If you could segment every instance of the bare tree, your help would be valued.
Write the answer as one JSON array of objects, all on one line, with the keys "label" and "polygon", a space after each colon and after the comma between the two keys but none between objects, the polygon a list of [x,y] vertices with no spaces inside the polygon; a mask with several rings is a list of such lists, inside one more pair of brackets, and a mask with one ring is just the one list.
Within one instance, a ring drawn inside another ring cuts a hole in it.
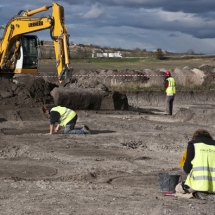
[{"label": "bare tree", "polygon": [[156,59],[163,60],[164,58],[163,52],[162,49],[158,48],[156,51]]},{"label": "bare tree", "polygon": [[191,54],[191,55],[195,54],[194,50],[193,49],[189,49],[187,52],[187,54]]}]

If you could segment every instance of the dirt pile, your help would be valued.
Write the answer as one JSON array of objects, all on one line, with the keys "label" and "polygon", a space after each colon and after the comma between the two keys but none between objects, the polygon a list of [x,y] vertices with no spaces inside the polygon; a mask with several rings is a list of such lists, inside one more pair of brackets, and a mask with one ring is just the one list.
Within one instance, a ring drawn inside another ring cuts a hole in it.
[{"label": "dirt pile", "polygon": [[73,82],[78,86],[86,87],[91,86],[95,87],[99,84],[104,84],[108,87],[115,84],[120,83],[146,83],[150,79],[146,76],[147,72],[147,69],[146,71],[138,70],[124,70],[119,72],[119,71],[115,69],[116,70],[105,69],[107,70],[101,69],[97,69],[95,70],[88,70],[90,71],[85,70],[81,70],[73,75]]},{"label": "dirt pile", "polygon": [[[93,87],[95,88],[98,84],[105,84],[108,88],[117,86],[122,87],[137,85],[141,87],[163,87],[163,83],[166,69],[165,68],[161,68],[156,70],[149,69],[137,70],[122,70],[122,71],[106,69],[85,70],[81,70],[74,72],[73,77],[73,85],[84,88]],[[176,80],[177,86],[182,88],[204,86],[208,88],[215,86],[214,76],[215,74],[215,67],[207,65],[202,65],[197,68],[184,67],[183,69],[179,68],[176,68],[171,71],[172,75]]]},{"label": "dirt pile", "polygon": [[179,109],[175,114],[173,117],[175,120],[183,122],[187,122],[200,125],[211,125],[213,126],[215,118],[215,114],[214,105],[204,104],[206,105],[195,105],[191,106],[188,108],[179,108]]},{"label": "dirt pile", "polygon": [[110,92],[106,86],[102,84],[98,84],[95,88],[95,86],[90,86],[91,80],[88,81],[88,87],[78,86],[74,87],[72,83],[70,87],[67,86],[57,85],[53,83],[46,81],[42,78],[38,78],[36,79],[30,76],[22,76],[14,80],[4,78],[0,79],[0,105],[15,106],[20,108],[29,107],[41,107],[45,103],[53,103],[64,106],[74,109],[83,109],[94,110],[105,109],[128,110],[128,101],[126,95],[118,92]]},{"label": "dirt pile", "polygon": [[3,105],[13,106],[24,107],[34,107],[41,106],[42,103],[50,102],[54,101],[53,100],[50,94],[50,91],[53,90],[56,85],[46,82],[42,79],[36,79],[28,77],[25,77],[25,80],[22,80],[22,82],[16,83],[12,81],[14,80],[3,78],[0,79],[0,104]]},{"label": "dirt pile", "polygon": [[88,89],[78,88],[64,88],[60,87],[62,88],[54,88],[54,89],[51,93],[52,96],[54,100],[54,103],[63,106],[69,107],[73,109],[80,110],[128,110],[128,100],[126,94],[113,91],[114,92],[106,92],[99,89],[92,88]]}]

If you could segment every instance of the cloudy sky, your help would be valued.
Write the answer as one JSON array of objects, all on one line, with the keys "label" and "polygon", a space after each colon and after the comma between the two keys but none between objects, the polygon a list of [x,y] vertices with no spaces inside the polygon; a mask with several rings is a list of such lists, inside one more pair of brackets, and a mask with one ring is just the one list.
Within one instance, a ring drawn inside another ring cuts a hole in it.
[{"label": "cloudy sky", "polygon": [[[150,51],[159,48],[168,51],[182,53],[192,49],[196,53],[215,54],[215,0],[61,0],[56,2],[64,6],[65,14],[65,19],[68,31],[70,35],[70,40],[74,43],[91,44],[103,46],[116,47],[132,49],[138,48]],[[21,10],[32,10],[47,5],[52,5],[52,1],[48,0],[24,0],[12,1],[0,0],[0,25],[4,26],[9,20]],[[41,40],[46,40],[50,41],[49,31],[43,31],[38,33]],[[37,13],[37,17],[52,13],[51,7],[47,12]]]}]

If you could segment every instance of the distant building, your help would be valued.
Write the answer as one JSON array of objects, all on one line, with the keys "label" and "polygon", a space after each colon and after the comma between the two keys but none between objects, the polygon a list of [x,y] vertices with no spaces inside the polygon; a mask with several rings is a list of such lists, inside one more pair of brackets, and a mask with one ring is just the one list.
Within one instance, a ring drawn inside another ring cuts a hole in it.
[{"label": "distant building", "polygon": [[121,53],[117,52],[113,53],[98,53],[94,54],[93,52],[92,57],[92,58],[96,57],[97,58],[122,58],[122,57]]}]

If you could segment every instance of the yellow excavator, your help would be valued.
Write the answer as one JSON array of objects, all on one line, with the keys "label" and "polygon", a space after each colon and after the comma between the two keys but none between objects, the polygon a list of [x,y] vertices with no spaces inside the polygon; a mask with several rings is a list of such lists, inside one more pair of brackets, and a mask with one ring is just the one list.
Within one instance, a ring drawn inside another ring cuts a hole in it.
[{"label": "yellow excavator", "polygon": [[[50,29],[50,36],[53,41],[55,50],[56,62],[57,73],[59,82],[61,82],[68,77],[70,79],[72,70],[70,67],[69,48],[69,37],[65,23],[64,12],[64,7],[56,3],[52,3],[52,6],[44,6],[40,8],[33,10],[22,10],[18,12],[18,14],[11,18],[4,29],[3,36],[0,41],[0,75],[3,74],[11,75],[12,76],[16,74],[35,74],[38,72],[39,64],[40,42],[37,36],[28,34],[35,32]],[[32,16],[36,14],[50,9],[52,7],[52,15],[42,16],[40,18]]]}]

